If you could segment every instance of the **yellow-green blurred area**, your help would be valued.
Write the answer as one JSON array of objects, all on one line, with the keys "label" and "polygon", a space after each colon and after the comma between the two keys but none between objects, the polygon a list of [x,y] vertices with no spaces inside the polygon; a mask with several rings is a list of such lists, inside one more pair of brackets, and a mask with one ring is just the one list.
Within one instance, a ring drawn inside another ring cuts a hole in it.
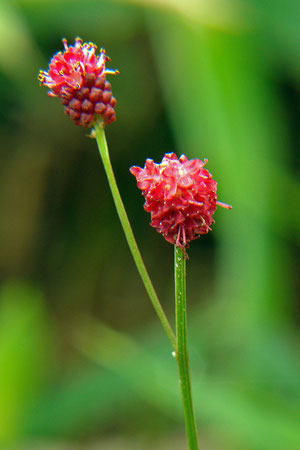
[{"label": "yellow-green blurred area", "polygon": [[193,390],[201,447],[206,450],[300,450],[300,344],[299,297],[300,187],[299,175],[300,71],[300,0],[134,0],[130,1],[72,0],[0,0],[0,279],[0,450],[181,450],[186,448],[176,365],[169,345],[137,273],[120,226],[94,140],[86,137],[88,131],[77,127],[64,113],[59,100],[47,97],[47,89],[38,87],[37,72],[46,68],[53,53],[62,49],[62,36],[72,45],[76,36],[104,47],[112,59],[108,67],[120,69],[120,75],[110,79],[117,102],[117,122],[107,127],[107,136],[118,183],[140,248],[166,312],[174,324],[173,247],[152,229],[134,178],[127,169],[133,164],[142,166],[148,157],[160,162],[164,154],[171,151],[209,161],[207,167],[218,182],[219,200],[233,205],[232,212],[218,208],[212,233],[193,242],[188,252],[188,323]]}]

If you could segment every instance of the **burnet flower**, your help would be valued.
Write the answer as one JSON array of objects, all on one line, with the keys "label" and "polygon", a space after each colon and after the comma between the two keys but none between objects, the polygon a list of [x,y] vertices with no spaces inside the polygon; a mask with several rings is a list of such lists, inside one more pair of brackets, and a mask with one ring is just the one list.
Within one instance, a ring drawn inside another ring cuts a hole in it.
[{"label": "burnet flower", "polygon": [[112,95],[110,82],[106,81],[106,75],[120,73],[116,70],[106,69],[105,63],[111,59],[105,54],[105,50],[101,48],[98,56],[96,56],[96,51],[97,47],[92,43],[84,43],[80,38],[76,38],[74,46],[69,46],[66,39],[63,39],[64,51],[56,53],[52,58],[50,62],[48,71],[40,71],[38,78],[41,83],[49,88],[48,96],[60,97],[64,106],[65,113],[73,119],[76,125],[80,125],[86,127],[91,127],[99,116],[104,124],[108,124],[115,121],[115,113],[114,108],[117,100]]},{"label": "burnet flower", "polygon": [[129,171],[136,177],[138,187],[145,198],[144,209],[151,214],[151,225],[170,243],[175,244],[183,249],[188,246],[189,242],[208,232],[214,222],[213,215],[218,205],[231,210],[229,205],[217,201],[217,183],[209,172],[204,167],[208,160],[190,159],[183,155],[178,159],[173,152],[165,155],[160,164],[154,163],[152,159],[147,159],[144,169],[133,165]]}]

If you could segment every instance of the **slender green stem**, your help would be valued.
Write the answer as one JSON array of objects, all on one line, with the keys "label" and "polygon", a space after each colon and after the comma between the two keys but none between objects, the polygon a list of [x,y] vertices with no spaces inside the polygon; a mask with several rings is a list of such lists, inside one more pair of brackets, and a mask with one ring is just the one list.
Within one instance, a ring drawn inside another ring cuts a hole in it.
[{"label": "slender green stem", "polygon": [[183,250],[175,245],[174,248],[174,259],[175,291],[176,321],[176,338],[177,348],[176,355],[178,366],[180,383],[182,398],[185,421],[186,434],[190,450],[198,450],[198,443],[197,432],[192,402],[191,383],[188,351],[187,338],[186,300],[186,258]]},{"label": "slender green stem", "polygon": [[119,218],[121,222],[126,238],[134,260],[147,292],[151,300],[155,310],[166,333],[172,345],[174,350],[176,350],[176,339],[173,331],[161,305],[145,266],[136,242],[126,211],[119,192],[111,164],[104,129],[101,125],[101,123],[95,123],[94,127],[95,131],[95,135],[99,150],[112,194]]}]

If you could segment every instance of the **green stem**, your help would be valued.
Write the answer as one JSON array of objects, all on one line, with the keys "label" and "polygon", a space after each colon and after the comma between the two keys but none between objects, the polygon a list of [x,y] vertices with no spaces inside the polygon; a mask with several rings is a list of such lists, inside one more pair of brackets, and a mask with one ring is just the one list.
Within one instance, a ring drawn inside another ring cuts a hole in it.
[{"label": "green stem", "polygon": [[145,266],[139,250],[123,203],[118,188],[111,164],[104,129],[100,123],[95,123],[94,125],[96,141],[97,141],[99,151],[104,167],[112,194],[119,218],[121,222],[126,238],[134,260],[147,292],[163,327],[172,345],[174,350],[176,350],[176,339],[173,331],[161,305]]},{"label": "green stem", "polygon": [[187,338],[186,300],[186,258],[183,250],[175,245],[174,248],[174,259],[175,291],[176,321],[176,332],[177,350],[176,355],[178,366],[180,383],[182,398],[185,421],[186,434],[190,450],[198,450],[198,443],[197,432],[192,402],[191,383],[188,351]]}]

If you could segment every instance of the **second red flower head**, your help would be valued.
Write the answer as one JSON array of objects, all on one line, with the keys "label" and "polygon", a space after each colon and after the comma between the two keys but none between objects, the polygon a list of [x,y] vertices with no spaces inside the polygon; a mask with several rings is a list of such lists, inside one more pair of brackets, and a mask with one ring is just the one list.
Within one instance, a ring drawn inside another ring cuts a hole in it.
[{"label": "second red flower head", "polygon": [[207,163],[197,159],[188,160],[183,154],[179,159],[173,152],[165,155],[160,164],[156,164],[153,160],[147,159],[144,168],[134,166],[129,170],[137,178],[137,185],[145,198],[144,210],[151,213],[151,225],[169,242],[183,248],[187,247],[188,243],[211,230],[211,225],[214,221],[213,215],[218,205],[231,210],[231,206],[217,201],[217,183],[203,166]]}]

